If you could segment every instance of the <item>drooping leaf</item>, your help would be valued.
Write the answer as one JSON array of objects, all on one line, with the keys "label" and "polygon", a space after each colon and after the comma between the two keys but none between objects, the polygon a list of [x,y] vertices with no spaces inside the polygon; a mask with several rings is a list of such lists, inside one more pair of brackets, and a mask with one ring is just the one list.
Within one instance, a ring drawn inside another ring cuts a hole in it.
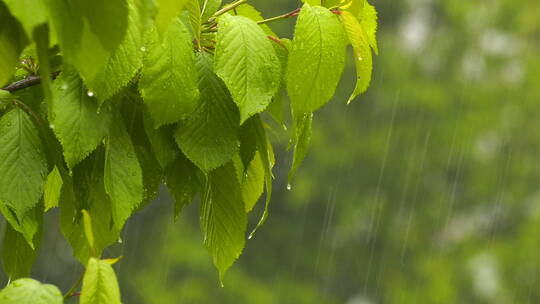
[{"label": "drooping leaf", "polygon": [[143,45],[143,41],[144,21],[141,15],[142,8],[138,1],[132,0],[127,0],[128,11],[127,28],[126,34],[119,46],[115,50],[107,61],[103,69],[98,72],[94,78],[87,79],[86,83],[90,91],[92,91],[98,99],[100,104],[111,97],[130,82],[138,70],[142,67],[143,55],[145,49]]},{"label": "drooping leaf", "polygon": [[179,216],[184,206],[185,206],[192,202],[200,187],[200,182],[197,176],[199,171],[195,165],[188,160],[183,154],[166,170],[166,183],[169,190],[174,199],[174,210],[175,220]]},{"label": "drooping leaf", "polygon": [[120,292],[116,276],[112,267],[108,262],[94,258],[90,258],[86,267],[86,271],[83,279],[80,300],[80,304],[121,304],[120,296]]},{"label": "drooping leaf", "polygon": [[29,115],[18,107],[11,110],[0,119],[0,200],[14,211],[18,219],[22,220],[25,214],[37,204],[43,192],[44,183],[47,173],[47,165],[38,131]]},{"label": "drooping leaf", "polygon": [[376,54],[378,54],[378,49],[376,36],[377,26],[377,12],[374,6],[370,4],[370,3],[366,1],[363,7],[358,16],[358,18],[365,33],[370,46],[371,46]]},{"label": "drooping leaf", "polygon": [[12,17],[4,3],[0,2],[0,78],[0,87],[4,86],[15,72],[15,68],[18,63],[19,55],[27,44],[27,40],[24,34],[23,30],[14,17]]},{"label": "drooping leaf", "polygon": [[8,7],[12,15],[17,18],[23,27],[28,37],[33,37],[33,30],[38,26],[42,24],[46,23],[48,18],[45,4],[43,0],[4,0],[5,5]]},{"label": "drooping leaf", "polygon": [[32,248],[23,235],[17,231],[10,225],[6,225],[2,251],[2,263],[5,273],[9,276],[10,280],[14,280],[20,278],[29,276],[34,262],[37,255],[37,248],[42,234],[35,235],[34,241],[35,247]]},{"label": "drooping leaf", "polygon": [[181,21],[174,19],[160,44],[155,32],[149,45],[147,55],[145,59],[139,86],[143,99],[154,122],[155,128],[176,122],[191,114],[197,105],[199,94],[197,87],[197,74],[195,66],[195,56],[192,49],[192,43],[189,33]]},{"label": "drooping leaf", "polygon": [[65,68],[61,75],[55,82],[54,101],[54,131],[62,145],[66,162],[69,168],[72,168],[90,154],[98,145],[107,133],[111,122],[111,116],[109,107],[104,107],[98,111],[97,101],[85,87],[76,72],[69,68]]},{"label": "drooping leaf", "polygon": [[259,199],[262,194],[264,190],[265,180],[265,168],[260,155],[258,150],[249,164],[242,177],[242,194],[243,200],[245,204],[245,208],[246,212],[251,211]]},{"label": "drooping leaf", "polygon": [[175,136],[176,141],[186,156],[202,170],[207,172],[220,166],[229,161],[234,153],[238,150],[239,144],[238,138],[239,120],[238,112],[230,95],[222,81],[213,73],[213,64],[211,56],[201,52],[198,57],[199,85],[199,89],[201,93],[199,105],[193,114],[183,123],[178,126]]},{"label": "drooping leaf", "polygon": [[106,140],[106,151],[104,177],[105,188],[111,199],[114,224],[120,230],[123,226],[126,220],[131,214],[134,209],[140,204],[143,198],[143,184],[142,173],[140,165],[130,137],[127,131],[123,120],[120,115],[116,115],[109,134]]},{"label": "drooping leaf", "polygon": [[291,169],[288,176],[289,183],[291,183],[298,169],[305,157],[307,153],[310,141],[311,141],[312,127],[313,113],[306,113],[295,120],[295,133],[294,137],[292,141],[292,145],[294,149],[293,161]]},{"label": "drooping leaf", "polygon": [[[113,225],[111,201],[105,190],[104,183],[104,148],[100,147],[74,169],[72,179],[65,180],[59,205],[60,209],[60,220],[62,232],[73,248],[74,255],[84,266],[91,255],[100,255],[103,249],[113,243],[118,239],[119,235],[118,229]],[[82,213],[83,208],[90,214],[92,230],[94,231],[95,251],[91,250],[86,237]]]},{"label": "drooping leaf", "polygon": [[201,10],[201,19],[204,21],[208,20],[214,13],[218,10],[222,3],[222,0],[198,0]]},{"label": "drooping leaf", "polygon": [[[262,120],[258,114],[246,122],[244,129],[245,131],[250,133],[256,148],[261,159],[264,170],[265,178],[266,194],[265,207],[262,215],[256,226],[249,235],[251,239],[255,233],[265,222],[268,216],[269,206],[272,194],[272,182],[273,176],[272,172],[273,164],[273,151],[268,141]],[[249,166],[245,167],[249,170]]]},{"label": "drooping leaf", "polygon": [[35,280],[27,278],[23,278],[12,282],[4,289],[0,293],[0,303],[5,304],[63,304],[63,298],[59,289],[55,286],[47,284],[43,284]]},{"label": "drooping leaf", "polygon": [[179,16],[182,10],[188,2],[190,2],[193,0],[157,0],[156,3],[158,7],[158,11],[155,19],[155,23],[157,28],[160,32],[164,33],[175,18]]},{"label": "drooping leaf", "polygon": [[3,110],[7,105],[9,103],[14,99],[14,96],[8,91],[0,89],[0,110]]},{"label": "drooping leaf", "polygon": [[329,101],[333,96],[342,73],[345,61],[345,51],[346,41],[343,28],[337,17],[326,8],[304,4],[297,21],[292,47],[289,54],[289,61],[287,75],[287,86],[293,111],[297,116],[302,113],[315,111]]},{"label": "drooping leaf", "polygon": [[[41,78],[41,85],[45,99],[47,102],[48,109],[47,110],[47,115],[50,121],[54,119],[53,115],[54,107],[53,105],[54,101],[52,93],[52,89],[51,70],[49,59],[49,29],[48,24],[41,24],[36,28],[35,28],[33,37],[34,37],[39,67],[39,74]],[[40,2],[43,0],[39,0],[36,2]]]},{"label": "drooping leaf", "polygon": [[215,66],[216,74],[224,81],[240,111],[240,118],[241,124],[254,114],[259,113],[266,109],[272,98],[278,90],[281,71],[280,63],[273,47],[261,27],[247,17],[225,14],[219,20],[215,58]]},{"label": "drooping leaf", "polygon": [[13,211],[7,206],[0,201],[0,211],[6,220],[13,229],[23,235],[26,241],[31,248],[36,248],[36,245],[34,245],[35,237],[40,228],[41,223],[43,215],[43,210],[41,205],[39,204],[34,207],[28,212],[26,212],[22,219],[18,219]]},{"label": "drooping leaf", "polygon": [[201,228],[204,238],[204,244],[212,256],[214,264],[218,270],[222,281],[226,271],[240,255],[245,245],[245,234],[247,221],[244,204],[242,200],[240,185],[236,177],[235,168],[231,162],[213,171],[208,175],[201,204],[200,215]]},{"label": "drooping leaf", "polygon": [[356,85],[354,90],[347,103],[349,103],[360,94],[366,91],[371,81],[372,71],[372,55],[369,43],[365,33],[364,29],[356,17],[347,11],[343,11],[341,15],[341,19],[354,52],[356,71]]},{"label": "drooping leaf", "polygon": [[144,126],[147,137],[150,142],[155,156],[159,162],[162,169],[165,169],[173,163],[180,153],[179,149],[176,144],[173,137],[174,131],[174,126],[163,126],[157,129],[154,129],[152,121],[149,114],[145,113],[143,116]]},{"label": "drooping leaf", "polygon": [[58,204],[60,197],[63,181],[56,165],[47,177],[45,185],[44,196],[45,211],[58,206]]},{"label": "drooping leaf", "polygon": [[57,34],[59,43],[64,56],[64,61],[75,66],[86,83],[95,78],[98,73],[103,70],[110,57],[123,40],[126,35],[128,15],[127,0],[110,1],[106,0],[91,1],[87,0],[76,1],[54,0],[47,0],[49,13]]}]

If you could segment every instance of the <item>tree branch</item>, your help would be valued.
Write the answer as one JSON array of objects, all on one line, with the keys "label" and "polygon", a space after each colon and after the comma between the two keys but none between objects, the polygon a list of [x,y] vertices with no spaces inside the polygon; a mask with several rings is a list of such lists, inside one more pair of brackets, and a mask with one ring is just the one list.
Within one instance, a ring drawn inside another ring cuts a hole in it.
[{"label": "tree branch", "polygon": [[[41,83],[41,77],[36,75],[30,75],[23,79],[16,82],[10,84],[0,89],[7,91],[12,92],[19,90],[36,85]],[[58,71],[51,74],[51,79],[55,79],[60,73],[60,71]]]}]

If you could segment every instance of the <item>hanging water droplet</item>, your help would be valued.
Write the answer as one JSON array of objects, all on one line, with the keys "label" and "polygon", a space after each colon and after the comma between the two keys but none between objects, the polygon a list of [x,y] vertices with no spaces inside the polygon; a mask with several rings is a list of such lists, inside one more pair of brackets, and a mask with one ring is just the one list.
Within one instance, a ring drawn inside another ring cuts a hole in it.
[{"label": "hanging water droplet", "polygon": [[292,188],[291,184],[289,182],[286,187],[286,189],[290,191]]},{"label": "hanging water droplet", "polygon": [[50,124],[49,126],[52,130],[53,129],[55,128],[54,124]]},{"label": "hanging water droplet", "polygon": [[248,236],[248,240],[251,240],[253,238],[253,234],[251,234]]},{"label": "hanging water droplet", "polygon": [[124,243],[123,242],[122,238],[119,238],[117,242],[120,244]]},{"label": "hanging water droplet", "polygon": [[92,91],[88,91],[87,94],[87,96],[92,97],[94,96],[94,93]]}]

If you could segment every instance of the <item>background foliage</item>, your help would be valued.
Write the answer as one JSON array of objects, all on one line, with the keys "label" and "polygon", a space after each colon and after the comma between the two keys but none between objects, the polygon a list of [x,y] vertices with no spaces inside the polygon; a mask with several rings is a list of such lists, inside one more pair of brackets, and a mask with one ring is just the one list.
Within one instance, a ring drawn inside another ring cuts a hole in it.
[{"label": "background foliage", "polygon": [[[374,4],[380,13],[379,50],[372,86],[366,95],[346,108],[342,104],[333,103],[318,111],[310,153],[288,192],[285,172],[276,172],[272,211],[267,223],[247,245],[245,253],[227,275],[224,288],[219,287],[211,260],[202,247],[196,207],[187,207],[177,223],[172,222],[170,196],[164,191],[156,202],[129,221],[121,243],[108,250],[107,255],[125,254],[117,269],[125,303],[515,303],[535,303],[540,301],[538,260],[540,203],[537,187],[540,177],[540,135],[538,131],[540,59],[537,55],[540,20],[535,16],[540,7],[537,1],[492,0],[479,2],[414,0],[406,1],[376,0]],[[42,281],[53,283],[66,289],[80,274],[65,241],[61,240],[53,211],[45,220],[50,229],[33,275]],[[263,11],[295,9],[298,4],[291,1],[280,1],[280,5],[259,0],[254,2]],[[283,151],[287,143],[282,139],[282,146],[275,147],[279,169],[292,161]],[[348,81],[339,88],[337,99],[346,100],[355,83]],[[275,29],[285,35],[293,21],[285,21]],[[354,62],[349,61],[345,71],[354,76]]]}]

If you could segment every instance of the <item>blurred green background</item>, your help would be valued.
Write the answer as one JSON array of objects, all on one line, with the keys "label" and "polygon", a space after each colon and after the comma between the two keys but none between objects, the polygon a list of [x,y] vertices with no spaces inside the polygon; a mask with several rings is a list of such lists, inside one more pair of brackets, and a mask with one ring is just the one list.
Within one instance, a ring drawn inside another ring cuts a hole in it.
[{"label": "blurred green background", "polygon": [[[379,55],[375,60],[374,79],[368,92],[347,106],[345,102],[354,85],[354,66],[351,59],[335,99],[316,114],[311,149],[289,192],[286,186],[286,176],[292,157],[286,150],[286,136],[278,131],[272,134],[277,155],[276,178],[270,217],[264,227],[248,242],[243,255],[227,274],[222,289],[209,256],[203,247],[198,225],[197,204],[187,207],[177,222],[172,220],[172,206],[169,195],[164,191],[159,199],[129,221],[121,243],[108,250],[109,255],[123,254],[123,260],[116,266],[125,304],[211,303],[336,303],[359,304],[402,303],[540,303],[540,103],[540,2],[536,0],[488,0],[474,1],[452,0],[372,0],[379,11]],[[57,284],[65,291],[80,274],[81,268],[73,259],[67,243],[62,240],[56,222],[57,213],[47,214],[48,232],[33,275],[36,279]],[[299,7],[299,2],[287,0],[252,0],[267,18]],[[272,25],[281,36],[290,38],[294,19]]]}]

